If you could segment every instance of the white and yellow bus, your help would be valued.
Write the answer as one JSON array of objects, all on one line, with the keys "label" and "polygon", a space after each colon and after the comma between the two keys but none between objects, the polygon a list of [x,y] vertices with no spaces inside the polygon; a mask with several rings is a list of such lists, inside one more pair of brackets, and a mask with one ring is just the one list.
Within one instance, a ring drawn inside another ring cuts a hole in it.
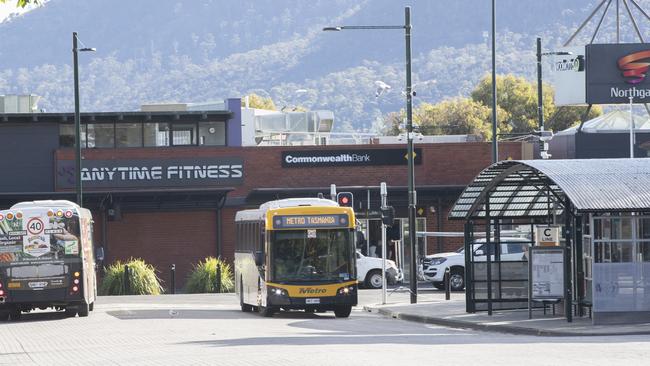
[{"label": "white and yellow bus", "polygon": [[7,210],[0,211],[0,320],[19,319],[22,312],[51,307],[60,310],[65,310],[66,315],[85,317],[93,310],[97,292],[94,250],[92,243],[92,219],[90,211],[68,201],[59,200],[55,201],[39,201],[18,203]]},{"label": "white and yellow bus", "polygon": [[334,311],[336,317],[349,317],[352,307],[357,304],[357,287],[355,256],[355,218],[352,208],[341,207],[334,201],[315,198],[302,198],[271,201],[261,205],[258,209],[239,211],[236,216],[237,240],[235,255],[235,284],[242,311],[247,312],[256,309],[264,316],[272,316],[276,311],[297,309],[311,312]]}]

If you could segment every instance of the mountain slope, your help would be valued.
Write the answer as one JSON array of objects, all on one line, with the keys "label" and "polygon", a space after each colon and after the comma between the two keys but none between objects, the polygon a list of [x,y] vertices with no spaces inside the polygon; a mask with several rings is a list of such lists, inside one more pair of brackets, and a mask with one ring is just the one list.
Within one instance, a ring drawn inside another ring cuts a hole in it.
[{"label": "mountain slope", "polygon": [[[322,27],[330,25],[399,25],[404,23],[404,5],[412,5],[413,38],[413,78],[418,95],[415,102],[433,102],[458,95],[467,95],[479,78],[490,71],[490,51],[486,32],[490,29],[490,2],[471,0],[442,1],[422,0],[405,1],[397,0],[260,0],[245,2],[230,0],[175,1],[171,0],[83,0],[51,0],[44,6],[0,25],[0,93],[35,93],[45,97],[41,105],[49,111],[69,111],[73,110],[71,56],[71,33],[76,30],[84,44],[99,49],[95,54],[80,54],[82,111],[135,110],[143,103],[173,101],[200,102],[242,95],[251,91],[272,96],[278,105],[303,105],[313,109],[330,109],[335,111],[337,130],[371,131],[381,115],[404,107],[404,31],[396,30],[321,32]],[[593,8],[595,1],[548,0],[544,1],[499,0],[498,5],[498,72],[511,72],[530,77],[534,74],[534,37],[540,33],[544,38],[545,47],[551,49],[564,41]],[[375,80],[382,80],[392,86],[391,92],[379,98],[374,97]],[[589,26],[581,38],[589,39]],[[611,20],[604,25],[611,28]]]}]

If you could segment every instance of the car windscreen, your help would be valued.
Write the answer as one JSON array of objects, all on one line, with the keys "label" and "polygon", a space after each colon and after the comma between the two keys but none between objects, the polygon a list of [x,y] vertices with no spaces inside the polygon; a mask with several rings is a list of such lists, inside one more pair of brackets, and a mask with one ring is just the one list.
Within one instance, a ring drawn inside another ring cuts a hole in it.
[{"label": "car windscreen", "polygon": [[286,230],[274,231],[271,244],[272,280],[280,282],[303,281],[345,281],[355,278],[353,243],[354,238],[350,229],[314,229],[310,230]]}]

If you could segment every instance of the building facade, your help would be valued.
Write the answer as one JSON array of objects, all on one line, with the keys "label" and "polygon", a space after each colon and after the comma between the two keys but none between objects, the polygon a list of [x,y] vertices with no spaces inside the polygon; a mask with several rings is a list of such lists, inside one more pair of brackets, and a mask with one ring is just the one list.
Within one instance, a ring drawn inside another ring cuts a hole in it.
[{"label": "building facade", "polygon": [[[94,245],[104,247],[107,263],[132,257],[142,258],[157,268],[162,280],[168,282],[171,264],[176,266],[177,288],[182,286],[193,265],[207,256],[221,256],[229,261],[233,260],[235,242],[234,217],[238,210],[254,207],[271,199],[323,195],[329,198],[331,183],[339,190],[354,193],[354,207],[367,240],[358,248],[372,255],[374,243],[379,242],[379,184],[386,181],[388,187],[388,203],[396,208],[396,222],[390,233],[394,250],[390,255],[408,264],[407,179],[406,146],[376,144],[362,145],[243,147],[241,141],[240,100],[234,99],[226,103],[228,111],[82,113],[82,159],[83,204],[92,210],[95,222]],[[16,202],[39,199],[75,199],[75,154],[73,134],[73,114],[0,114],[0,151],[5,157],[0,163],[5,179],[0,180],[0,207],[7,208]],[[481,142],[416,144],[417,231],[462,231],[462,222],[447,222],[447,213],[466,185],[483,169],[491,163],[491,145]],[[428,238],[418,242],[420,254],[454,250],[461,245],[461,240],[450,238]],[[510,142],[499,145],[501,159],[522,159],[530,149],[525,143]]]}]

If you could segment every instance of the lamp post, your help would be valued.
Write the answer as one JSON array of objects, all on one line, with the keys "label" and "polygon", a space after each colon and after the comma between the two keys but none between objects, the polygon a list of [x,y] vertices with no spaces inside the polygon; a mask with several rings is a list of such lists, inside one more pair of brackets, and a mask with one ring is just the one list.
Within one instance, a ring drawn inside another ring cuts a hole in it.
[{"label": "lamp post", "polygon": [[79,94],[78,60],[78,52],[82,52],[95,51],[95,48],[78,48],[78,39],[77,32],[73,32],[73,59],[74,81],[75,116],[75,139],[76,147],[75,154],[76,168],[75,173],[76,177],[76,201],[79,206],[83,206],[83,204],[81,170],[81,144]]},{"label": "lamp post", "polygon": [[491,67],[492,95],[492,163],[496,163],[498,159],[497,120],[497,97],[496,74],[496,0],[492,0],[491,15],[492,15],[491,48]]},{"label": "lamp post", "polygon": [[416,249],[416,229],[415,225],[416,209],[416,193],[414,185],[414,159],[413,136],[412,109],[411,59],[411,22],[410,18],[411,8],[407,6],[405,9],[405,21],[404,25],[364,26],[344,26],[326,27],[322,29],[326,31],[358,30],[389,29],[401,29],[405,31],[406,78],[406,103],[407,151],[408,173],[408,219],[411,257],[410,260],[410,303],[417,303],[417,272]]}]

